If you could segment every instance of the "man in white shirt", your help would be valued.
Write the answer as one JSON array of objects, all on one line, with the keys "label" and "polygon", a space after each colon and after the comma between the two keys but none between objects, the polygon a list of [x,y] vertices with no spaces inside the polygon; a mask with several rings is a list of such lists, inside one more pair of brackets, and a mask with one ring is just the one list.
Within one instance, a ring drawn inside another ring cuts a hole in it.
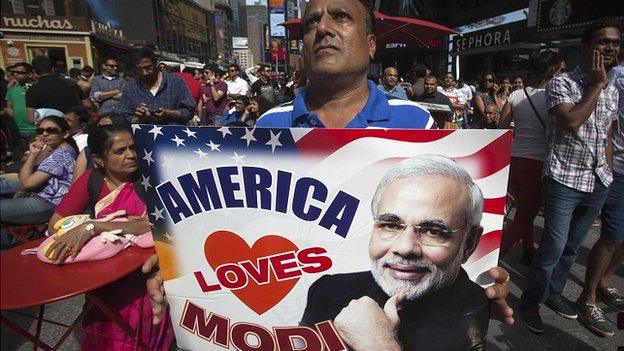
[{"label": "man in white shirt", "polygon": [[225,81],[228,87],[228,91],[227,92],[229,100],[233,100],[238,98],[247,94],[249,90],[249,84],[243,79],[239,76],[240,72],[240,68],[237,64],[231,63],[233,64],[228,65],[228,73],[227,78]]}]

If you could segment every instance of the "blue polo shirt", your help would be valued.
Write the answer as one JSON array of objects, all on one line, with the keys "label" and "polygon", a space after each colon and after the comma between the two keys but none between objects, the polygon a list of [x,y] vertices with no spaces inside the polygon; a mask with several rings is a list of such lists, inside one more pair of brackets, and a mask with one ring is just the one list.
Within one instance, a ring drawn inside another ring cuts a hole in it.
[{"label": "blue polo shirt", "polygon": [[377,88],[386,95],[388,99],[396,98],[397,99],[403,99],[407,100],[408,98],[406,93],[404,89],[399,85],[398,84],[394,86],[391,90],[388,90],[386,86],[382,83],[377,85]]},{"label": "blue polo shirt", "polygon": [[[416,103],[408,100],[387,100],[385,94],[380,91],[372,81],[368,81],[369,97],[364,107],[348,124],[345,128],[394,128],[429,129],[434,128],[434,121],[429,112]],[[315,113],[308,111],[305,101],[308,93],[308,89],[306,86],[296,97],[294,101],[269,110],[257,121],[256,126],[261,127],[287,128],[291,127],[312,128],[320,128],[325,127]]]}]

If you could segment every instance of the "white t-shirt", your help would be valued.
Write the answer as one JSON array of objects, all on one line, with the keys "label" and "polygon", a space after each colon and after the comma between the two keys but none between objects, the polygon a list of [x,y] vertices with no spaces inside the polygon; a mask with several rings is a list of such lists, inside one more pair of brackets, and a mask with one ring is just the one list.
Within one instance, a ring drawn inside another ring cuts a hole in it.
[{"label": "white t-shirt", "polygon": [[88,134],[84,133],[80,133],[75,135],[74,134],[73,138],[77,145],[80,153],[87,145],[87,142]]},{"label": "white t-shirt", "polygon": [[[525,90],[517,90],[511,93],[508,100],[512,110],[513,117],[515,124],[514,139],[512,145],[512,156],[517,157],[526,158],[544,161],[546,154],[546,142],[547,137],[546,130],[536,115],[524,91]],[[545,89],[536,89],[528,86],[526,89],[532,101],[544,124],[548,126],[548,120],[549,116],[546,101]]]},{"label": "white t-shirt", "polygon": [[226,80],[225,81],[228,87],[228,89],[227,93],[229,94],[233,94],[246,95],[249,89],[249,84],[245,80],[240,77],[237,77],[234,81],[228,80],[230,79]]}]

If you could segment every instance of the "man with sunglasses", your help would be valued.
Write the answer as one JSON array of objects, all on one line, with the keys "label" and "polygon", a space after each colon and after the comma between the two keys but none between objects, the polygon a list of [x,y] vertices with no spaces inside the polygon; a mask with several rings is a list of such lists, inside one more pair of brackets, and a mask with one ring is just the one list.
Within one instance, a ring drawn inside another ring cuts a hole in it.
[{"label": "man with sunglasses", "polygon": [[36,129],[36,125],[31,121],[28,120],[26,104],[26,91],[30,86],[34,76],[33,66],[25,62],[19,62],[8,68],[9,79],[15,82],[8,90],[6,94],[7,110],[8,115],[12,116],[18,129],[21,139],[24,140],[28,139]]},{"label": "man with sunglasses", "polygon": [[120,113],[134,123],[161,124],[177,124],[186,125],[193,116],[195,109],[195,102],[182,78],[178,76],[159,70],[156,66],[157,62],[155,54],[151,49],[144,47],[139,47],[131,50],[130,57],[130,63],[133,67],[135,79],[124,85],[120,102]]},{"label": "man with sunglasses", "polygon": [[306,310],[300,324],[314,328],[316,323],[333,319],[337,332],[351,350],[400,350],[399,342],[404,350],[467,350],[484,345],[489,316],[489,302],[480,286],[472,282],[461,266],[474,251],[483,232],[481,224],[483,200],[481,191],[464,168],[453,160],[444,156],[431,154],[418,156],[398,163],[380,180],[371,204],[373,220],[369,245],[370,271],[323,276],[309,287]]},{"label": "man with sunglasses", "polygon": [[270,65],[264,63],[260,63],[258,71],[258,80],[251,86],[251,90],[254,96],[259,96],[264,98],[268,105],[268,107],[272,107],[276,106],[277,102],[277,96],[275,87],[271,79],[272,70]]},{"label": "man with sunglasses", "polygon": [[233,100],[237,99],[241,96],[247,95],[249,88],[249,84],[243,79],[239,76],[240,72],[240,68],[237,64],[233,63],[227,66],[228,73],[227,77],[225,81],[228,87],[228,91],[227,92],[229,100]]},{"label": "man with sunglasses", "polygon": [[102,60],[101,67],[102,74],[92,78],[91,83],[91,89],[90,96],[93,101],[99,104],[99,114],[101,115],[108,114],[112,112],[118,112],[123,88],[126,82],[124,78],[119,75],[119,65],[116,59],[110,57]]}]

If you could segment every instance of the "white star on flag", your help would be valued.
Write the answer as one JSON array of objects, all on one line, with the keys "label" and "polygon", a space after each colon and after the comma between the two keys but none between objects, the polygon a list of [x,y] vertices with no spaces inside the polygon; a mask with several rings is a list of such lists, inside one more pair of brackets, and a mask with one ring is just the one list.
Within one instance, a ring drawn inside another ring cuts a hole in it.
[{"label": "white star on flag", "polygon": [[226,127],[224,126],[216,130],[222,133],[222,138],[225,138],[226,135],[233,135],[232,133],[229,129],[229,127]]},{"label": "white star on flag", "polygon": [[272,130],[271,129],[270,134],[271,135],[270,140],[264,145],[270,145],[273,153],[275,152],[275,148],[278,146],[283,146],[279,140],[281,133],[281,131],[277,133],[277,135],[274,134]]},{"label": "white star on flag", "polygon": [[175,136],[176,137],[170,140],[173,141],[176,143],[176,147],[179,147],[180,145],[187,146],[184,143],[184,139],[179,138],[176,134]]},{"label": "white star on flag", "polygon": [[220,144],[216,144],[211,140],[210,139],[210,143],[206,143],[205,145],[209,146],[212,152],[213,151],[217,150],[215,151],[221,152],[220,148],[219,150]]},{"label": "white star on flag", "polygon": [[131,128],[132,127],[133,134],[137,133],[136,132],[136,130],[140,130],[141,129],[140,125],[136,124],[132,124]]},{"label": "white star on flag", "polygon": [[197,148],[197,150],[193,152],[197,154],[198,154],[200,158],[207,158],[205,159],[209,158],[207,156],[208,154],[200,149],[201,148]]},{"label": "white star on flag", "polygon": [[246,156],[242,155],[239,155],[235,150],[234,152],[234,156],[229,158],[234,160],[236,163],[241,164],[244,157]]},{"label": "white star on flag", "polygon": [[174,237],[170,234],[167,232],[166,231],[164,235],[163,235],[166,239],[170,241],[174,241]]},{"label": "white star on flag", "polygon": [[253,135],[255,131],[255,128],[251,129],[247,128],[245,128],[245,135],[242,137],[240,138],[247,141],[247,146],[249,146],[251,141],[257,141],[255,137]]},{"label": "white star on flag", "polygon": [[197,139],[197,137],[195,136],[197,132],[191,131],[188,127],[182,132],[186,133],[187,137],[188,138],[192,137]]},{"label": "white star on flag", "polygon": [[153,151],[148,151],[144,149],[145,157],[144,155],[143,160],[146,160],[148,167],[152,165],[150,164],[153,162],[155,162],[152,156]]},{"label": "white star on flag", "polygon": [[160,127],[156,125],[154,125],[150,131],[147,132],[153,134],[153,140],[155,140],[160,133],[160,135],[164,135],[161,131],[162,127]]},{"label": "white star on flag", "polygon": [[155,217],[155,221],[158,221],[160,219],[164,219],[164,216],[162,214],[164,210],[165,209],[159,209],[156,205],[155,210],[155,211],[151,213],[150,214]]},{"label": "white star on flag", "polygon": [[141,184],[144,188],[146,192],[149,187],[152,187],[150,183],[150,176],[144,177],[146,176],[141,175],[142,179]]}]

